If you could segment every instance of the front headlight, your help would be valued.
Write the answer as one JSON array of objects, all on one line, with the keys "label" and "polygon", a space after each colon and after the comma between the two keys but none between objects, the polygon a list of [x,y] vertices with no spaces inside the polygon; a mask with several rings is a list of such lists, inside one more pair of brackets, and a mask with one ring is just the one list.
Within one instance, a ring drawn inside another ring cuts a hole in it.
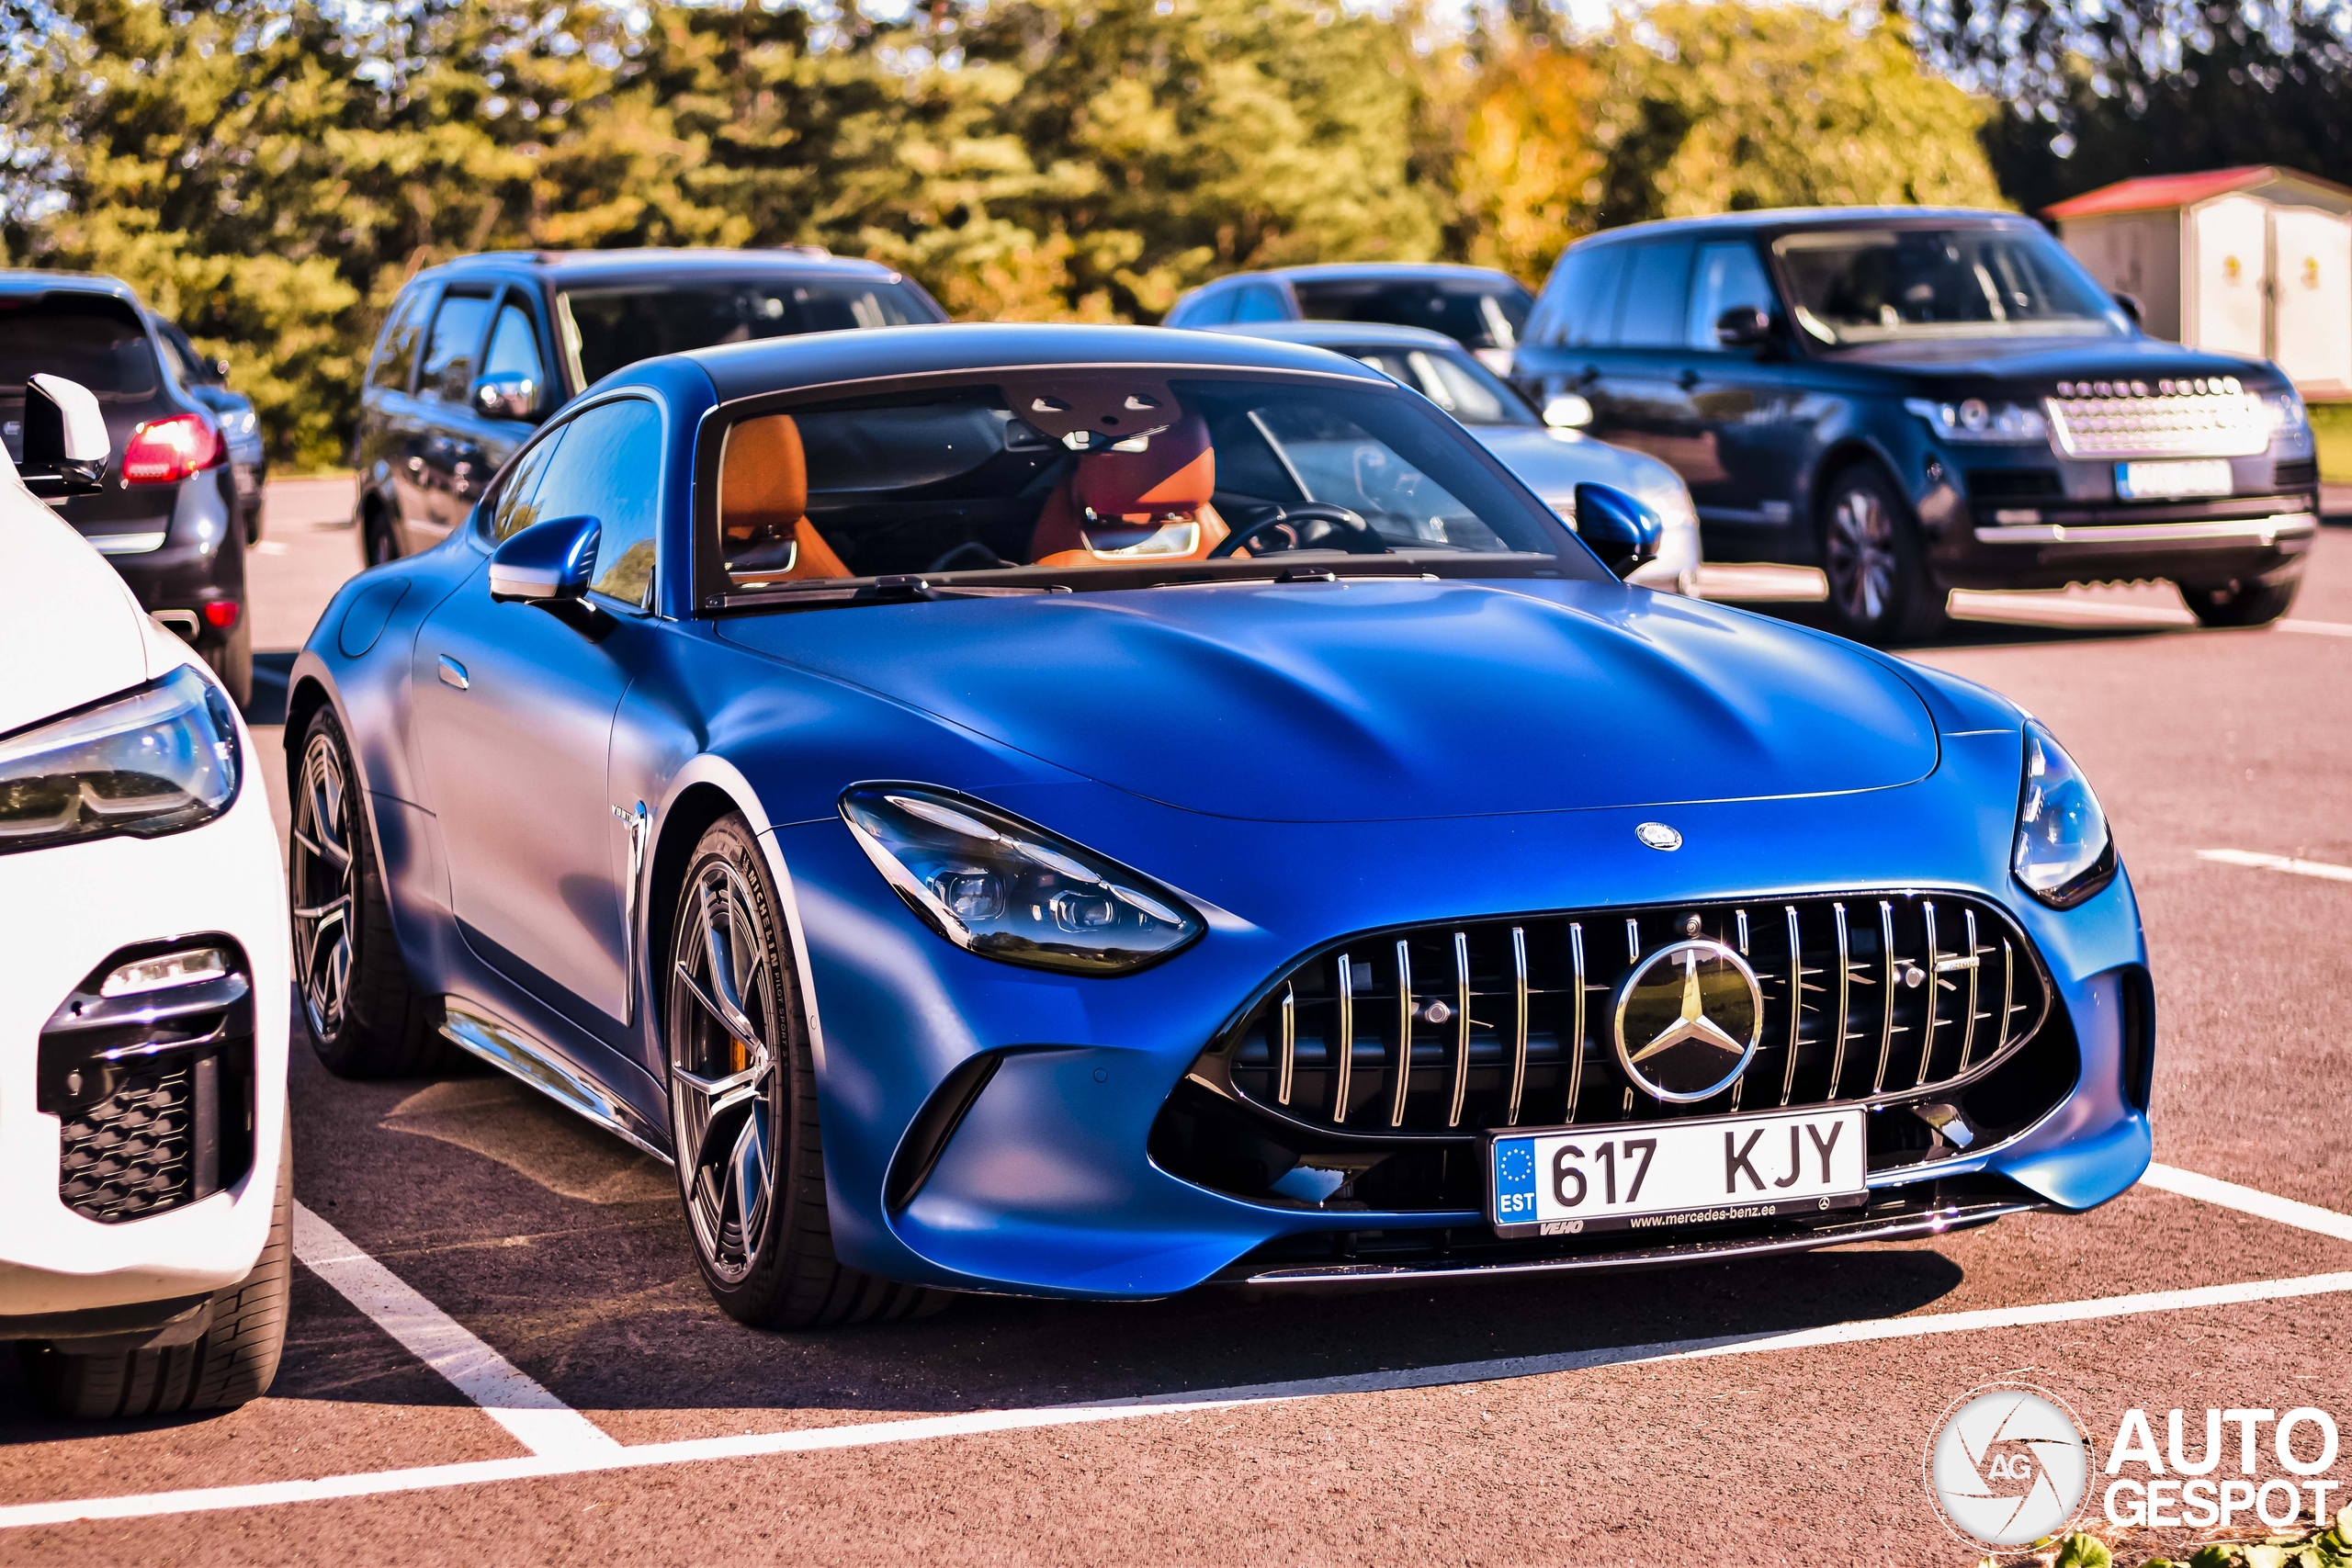
[{"label": "front headlight", "polygon": [[2013,873],[2029,892],[2052,908],[2065,908],[2079,905],[2108,886],[2117,874],[2118,860],[2105,815],[2082,773],[2042,726],[2029,719],[2025,728],[2024,767],[2012,860]]},{"label": "front headlight", "polygon": [[1145,876],[1046,830],[960,794],[916,784],[876,784],[856,787],[842,795],[840,810],[852,833],[887,881],[941,935],[971,953],[1012,964],[1094,976],[1136,971],[1180,950],[1200,935],[1204,923],[1172,893]]},{"label": "front headlight", "polygon": [[236,797],[242,772],[234,719],[225,694],[189,667],[184,666],[148,686],[0,739],[0,854],[120,834],[152,838],[192,828],[220,816]]},{"label": "front headlight", "polygon": [[1904,407],[1928,424],[1940,438],[1953,443],[2018,444],[2047,440],[2047,423],[2041,412],[2031,406],[1971,398],[1954,402],[1906,399]]}]

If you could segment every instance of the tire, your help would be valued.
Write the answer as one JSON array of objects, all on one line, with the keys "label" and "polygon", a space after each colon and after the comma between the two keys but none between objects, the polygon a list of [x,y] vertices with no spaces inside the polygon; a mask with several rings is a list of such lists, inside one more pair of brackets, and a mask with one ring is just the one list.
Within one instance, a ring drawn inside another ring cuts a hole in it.
[{"label": "tire", "polygon": [[705,1282],[722,1309],[743,1324],[770,1328],[825,1327],[925,1314],[946,1304],[946,1294],[868,1275],[839,1263],[831,1238],[816,1081],[790,945],[755,838],[741,817],[729,814],[707,829],[696,845],[678,900],[678,911],[660,974],[672,1125],[684,1218]]},{"label": "tire", "polygon": [[250,619],[241,613],[238,622],[223,642],[200,649],[201,655],[242,713],[251,707],[253,686],[253,654]]},{"label": "tire", "polygon": [[351,751],[332,706],[322,706],[304,731],[294,781],[288,865],[299,1010],[317,1056],[329,1070],[346,1078],[394,1078],[433,1075],[448,1066],[451,1052],[438,1033],[437,1009],[413,988],[400,953]]},{"label": "tire", "polygon": [[371,568],[400,558],[402,553],[397,525],[385,508],[371,505],[365,513],[361,534],[364,566]]},{"label": "tire", "polygon": [[248,510],[245,520],[245,539],[248,547],[257,544],[263,536],[264,525],[264,501],[257,497]]},{"label": "tire", "polygon": [[2181,595],[2199,622],[2206,627],[2222,628],[2264,626],[2282,617],[2292,605],[2300,588],[2301,573],[2281,583],[2233,582],[2213,587],[2181,586]]},{"label": "tire", "polygon": [[211,1322],[203,1335],[191,1343],[126,1351],[75,1355],[62,1344],[34,1342],[18,1347],[24,1375],[37,1403],[51,1415],[70,1419],[139,1417],[235,1408],[266,1392],[279,1365],[288,1314],[291,1277],[292,1163],[289,1129],[282,1141],[271,1221],[266,1243],[253,1270],[239,1283],[213,1294]]},{"label": "tire", "polygon": [[1828,613],[1836,630],[1860,642],[1881,644],[1935,636],[1948,626],[1947,592],[1928,569],[1916,519],[1894,488],[1875,467],[1860,464],[1835,476],[1824,498],[1820,522],[1821,560],[1829,584]]}]

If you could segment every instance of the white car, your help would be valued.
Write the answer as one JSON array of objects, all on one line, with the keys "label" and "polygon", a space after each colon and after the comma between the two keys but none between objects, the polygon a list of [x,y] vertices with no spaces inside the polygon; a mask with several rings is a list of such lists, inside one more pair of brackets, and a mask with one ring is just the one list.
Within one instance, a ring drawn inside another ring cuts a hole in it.
[{"label": "white car", "polygon": [[17,588],[0,635],[0,948],[8,953],[0,1007],[0,1337],[18,1341],[27,1381],[42,1405],[64,1416],[136,1416],[232,1406],[259,1395],[276,1373],[288,1313],[292,1202],[286,1090],[289,966],[281,858],[251,735],[196,650],[144,614],[119,574],[42,500],[98,484],[107,443],[96,401],[76,384],[36,376],[23,422],[22,467],[0,451],[0,576]]},{"label": "white car", "polygon": [[1646,587],[1690,594],[1697,592],[1701,554],[1698,517],[1688,486],[1670,466],[1655,457],[1596,440],[1573,428],[1577,416],[1556,410],[1541,417],[1480,359],[1449,336],[1419,328],[1374,322],[1318,321],[1259,323],[1206,329],[1322,347],[1354,357],[1434,400],[1468,429],[1473,437],[1574,527],[1574,493],[1582,482],[1611,486],[1631,495],[1657,514],[1663,527],[1658,555],[1634,571],[1629,581]]}]

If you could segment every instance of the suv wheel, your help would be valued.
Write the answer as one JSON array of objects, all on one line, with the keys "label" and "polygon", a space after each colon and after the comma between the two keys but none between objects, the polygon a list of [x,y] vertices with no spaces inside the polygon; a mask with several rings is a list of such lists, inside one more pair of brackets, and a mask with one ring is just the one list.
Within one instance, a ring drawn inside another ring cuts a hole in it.
[{"label": "suv wheel", "polygon": [[379,507],[370,506],[364,519],[362,544],[365,564],[370,568],[399,558],[401,553],[395,526],[389,515]]},{"label": "suv wheel", "polygon": [[73,1341],[23,1343],[18,1347],[25,1380],[39,1404],[52,1416],[72,1419],[136,1417],[236,1407],[260,1396],[271,1384],[280,1359],[288,1313],[291,1279],[291,1128],[284,1132],[269,1230],[262,1252],[245,1280],[213,1293],[209,1326],[191,1343],[128,1350],[74,1353]]},{"label": "suv wheel", "polygon": [[1828,609],[1835,627],[1844,635],[1864,642],[1882,643],[1932,635],[1944,627],[1946,592],[1927,568],[1916,520],[1883,476],[1872,467],[1861,466],[1846,469],[1832,481],[1822,506],[1821,558],[1828,584]]},{"label": "suv wheel", "polygon": [[744,820],[730,814],[706,829],[693,853],[656,993],[662,997],[675,1166],[692,1242],[706,1284],[723,1310],[746,1325],[779,1328],[820,1327],[928,1314],[946,1304],[946,1294],[868,1275],[838,1262],[831,1238],[816,1083],[789,943],[756,841]]},{"label": "suv wheel", "polygon": [[2287,614],[2300,589],[2300,573],[2281,583],[2233,582],[2207,587],[2181,584],[2182,596],[2199,623],[2208,627],[2248,627],[2268,625]]},{"label": "suv wheel", "polygon": [[450,1060],[425,998],[414,990],[401,957],[372,844],[369,821],[350,752],[332,707],[322,707],[308,726],[294,782],[288,866],[300,1010],[317,1056],[329,1070],[346,1078],[416,1077],[434,1073]]},{"label": "suv wheel", "polygon": [[198,650],[241,712],[251,708],[253,682],[252,634],[249,621],[242,613],[236,625],[221,642],[205,645]]}]

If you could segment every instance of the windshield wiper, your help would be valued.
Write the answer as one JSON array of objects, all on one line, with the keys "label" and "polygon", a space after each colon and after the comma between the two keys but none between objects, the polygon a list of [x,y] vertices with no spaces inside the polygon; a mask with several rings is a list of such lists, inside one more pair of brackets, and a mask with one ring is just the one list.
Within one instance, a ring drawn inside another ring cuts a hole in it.
[{"label": "windshield wiper", "polygon": [[885,575],[867,582],[820,581],[781,584],[722,595],[707,603],[706,608],[724,610],[811,608],[883,604],[954,599],[1023,596],[1073,592],[1068,584],[994,585],[934,582],[918,575]]}]

